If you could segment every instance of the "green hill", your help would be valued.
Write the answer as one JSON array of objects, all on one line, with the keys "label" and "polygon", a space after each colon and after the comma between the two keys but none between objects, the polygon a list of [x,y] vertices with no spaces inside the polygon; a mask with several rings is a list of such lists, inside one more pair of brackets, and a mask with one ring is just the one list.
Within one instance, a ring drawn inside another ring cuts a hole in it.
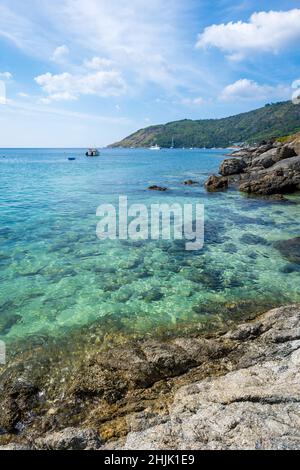
[{"label": "green hill", "polygon": [[238,142],[245,142],[252,143],[257,142],[274,137],[279,137],[294,133],[300,130],[300,105],[295,105],[290,101],[272,104],[268,104],[264,107],[256,110],[225,118],[220,119],[190,120],[187,119],[168,123],[164,125],[157,125],[148,127],[140,130],[119,142],[110,145],[110,147],[149,147],[150,145],[157,144],[162,147],[170,147],[174,138],[174,147],[227,147]]}]

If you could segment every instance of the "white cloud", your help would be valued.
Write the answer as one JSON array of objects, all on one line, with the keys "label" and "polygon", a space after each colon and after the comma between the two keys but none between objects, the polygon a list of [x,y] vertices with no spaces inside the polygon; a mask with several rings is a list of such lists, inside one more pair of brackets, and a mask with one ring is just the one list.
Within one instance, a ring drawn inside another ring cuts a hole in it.
[{"label": "white cloud", "polygon": [[200,106],[204,104],[205,100],[201,97],[196,97],[194,98],[185,98],[181,100],[182,104],[189,106]]},{"label": "white cloud", "polygon": [[3,80],[8,80],[12,78],[13,77],[11,73],[9,72],[0,72],[0,79]]},{"label": "white cloud", "polygon": [[94,57],[90,60],[85,60],[84,62],[84,66],[90,69],[97,70],[110,67],[113,65],[113,61],[106,58]]},{"label": "white cloud", "polygon": [[24,98],[28,98],[29,96],[29,94],[23,92],[19,92],[18,95],[19,97]]},{"label": "white cloud", "polygon": [[194,64],[189,54],[191,47],[184,24],[188,24],[189,18],[193,18],[194,6],[189,6],[180,0],[152,0],[148,2],[144,0],[114,0],[110,2],[106,0],[51,0],[19,2],[15,0],[0,0],[0,34],[25,53],[44,60],[52,57],[55,62],[61,63],[67,56],[65,48],[67,43],[72,52],[72,62],[68,62],[69,70],[63,70],[78,74],[87,73],[82,69],[103,70],[118,67],[126,77],[129,89],[135,94],[144,91],[144,85],[151,84],[157,85],[167,91],[168,94],[175,94],[179,87],[189,87],[193,84],[205,87],[213,81],[212,75],[204,65],[200,66]]},{"label": "white cloud", "polygon": [[252,80],[246,79],[240,79],[224,88],[219,98],[224,101],[249,100],[255,100],[257,101],[273,99],[277,100],[284,99],[288,99],[290,94],[290,89],[281,85],[275,87],[267,85],[261,85],[256,82]]},{"label": "white cloud", "polygon": [[233,60],[240,60],[250,53],[264,51],[262,52],[276,53],[291,44],[296,43],[300,38],[300,9],[294,9],[287,11],[278,11],[260,12],[252,14],[248,22],[230,22],[226,24],[213,25],[206,28],[203,33],[199,35],[197,45],[198,48],[216,47],[229,55],[229,58]]},{"label": "white cloud", "polygon": [[81,75],[74,75],[70,73],[64,73],[56,75],[49,73],[39,76],[35,78],[36,83],[41,86],[43,90],[48,95],[43,99],[54,101],[63,101],[76,100],[82,95],[94,95],[102,97],[117,96],[123,94],[126,90],[126,85],[121,75],[118,71],[110,70],[112,71],[99,71],[91,74]]},{"label": "white cloud", "polygon": [[69,48],[65,45],[60,45],[62,46],[58,46],[54,51],[51,57],[51,60],[58,63],[63,63],[68,55],[69,55]]},{"label": "white cloud", "polygon": [[139,84],[143,85],[146,82],[156,83],[170,90],[183,81],[183,73],[181,69],[181,76],[178,72],[182,64],[182,60],[179,56],[178,51],[182,46],[181,33],[177,23],[182,20],[181,13],[184,8],[179,0],[152,0],[148,3],[144,0],[121,0],[109,2],[105,0],[65,0],[56,19],[58,28],[64,28],[65,34],[74,38],[81,48],[88,46],[91,53],[95,54],[95,58],[84,66],[96,67],[101,69],[108,66],[105,61],[109,60],[117,64],[119,68],[127,72],[135,90]]}]

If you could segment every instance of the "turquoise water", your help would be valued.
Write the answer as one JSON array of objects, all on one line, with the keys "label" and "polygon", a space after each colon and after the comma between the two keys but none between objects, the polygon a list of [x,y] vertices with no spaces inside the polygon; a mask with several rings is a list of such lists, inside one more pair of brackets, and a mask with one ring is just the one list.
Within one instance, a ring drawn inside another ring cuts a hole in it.
[{"label": "turquoise water", "polygon": [[[1,219],[0,240],[1,289],[0,298],[0,338],[7,340],[32,339],[35,335],[54,336],[67,335],[72,329],[93,324],[112,317],[121,330],[145,334],[159,328],[171,329],[196,322],[205,322],[214,317],[229,316],[242,308],[300,301],[299,269],[290,266],[273,245],[274,241],[299,236],[299,205],[247,198],[235,191],[207,194],[202,185],[209,174],[216,172],[225,152],[220,150],[164,150],[160,152],[145,150],[103,150],[100,159],[86,159],[83,150],[9,150],[1,149],[0,154]],[[144,203],[148,206],[154,202],[199,202],[205,205],[206,220],[204,249],[198,252],[186,252],[182,242],[143,241],[135,242],[114,240],[100,241],[96,236],[96,208],[103,203],[116,203],[119,195],[127,195],[130,202]],[[164,194],[146,190],[149,184],[166,185],[170,190]],[[181,183],[188,178],[199,180],[200,186],[186,187]],[[291,201],[300,202],[300,196],[292,196]],[[68,156],[75,156],[77,161],[67,161]]]}]

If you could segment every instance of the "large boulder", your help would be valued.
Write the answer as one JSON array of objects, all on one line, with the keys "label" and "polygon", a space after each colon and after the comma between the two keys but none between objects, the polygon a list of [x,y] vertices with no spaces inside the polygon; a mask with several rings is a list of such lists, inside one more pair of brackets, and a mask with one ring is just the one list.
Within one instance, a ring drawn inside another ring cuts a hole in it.
[{"label": "large boulder", "polygon": [[251,167],[258,167],[260,166],[264,168],[268,168],[272,166],[276,163],[282,160],[294,157],[296,154],[293,148],[289,145],[285,145],[277,148],[273,148],[262,154],[252,159]]},{"label": "large boulder", "polygon": [[[299,413],[300,391],[300,306],[291,306],[273,310],[253,322],[246,323],[225,334],[221,340],[233,342],[235,346],[232,352],[226,352],[227,372],[205,375],[206,368],[202,365],[200,378],[177,390],[165,416],[161,416],[160,421],[156,422],[145,414],[139,416],[139,426],[135,425],[134,419],[130,420],[131,429],[124,442],[115,447],[124,450],[148,449],[157,450],[165,449],[170,450],[233,450],[250,449],[283,450],[300,448],[300,422]],[[237,364],[234,363],[233,355],[237,356]]]},{"label": "large boulder", "polygon": [[208,179],[205,184],[207,191],[212,192],[224,190],[228,188],[228,178],[226,177],[221,176],[211,175]]},{"label": "large boulder", "polygon": [[290,145],[294,150],[297,156],[298,155],[299,157],[300,153],[300,133],[298,133],[296,138],[292,141]]},{"label": "large boulder", "polygon": [[280,194],[300,190],[300,156],[289,158],[278,162],[274,165],[267,169],[251,171],[244,175],[242,175],[241,181],[239,187],[240,191],[262,195]]},{"label": "large boulder", "polygon": [[251,166],[254,167],[258,167],[260,166],[264,168],[268,168],[272,166],[275,163],[279,161],[279,157],[278,152],[279,154],[279,149],[273,149],[273,148],[260,155],[252,159]]},{"label": "large boulder", "polygon": [[242,159],[235,158],[231,158],[229,159],[225,159],[222,163],[220,169],[220,173],[222,176],[226,176],[235,175],[241,173],[245,169],[246,165],[245,161]]}]

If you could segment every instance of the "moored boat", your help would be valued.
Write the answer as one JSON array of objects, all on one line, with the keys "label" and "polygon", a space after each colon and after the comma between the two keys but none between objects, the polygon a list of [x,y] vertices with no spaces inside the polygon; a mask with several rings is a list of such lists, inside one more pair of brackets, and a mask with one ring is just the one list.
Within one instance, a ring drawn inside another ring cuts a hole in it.
[{"label": "moored boat", "polygon": [[156,144],[157,145],[152,145],[150,148],[150,150],[161,150],[161,147]]},{"label": "moored boat", "polygon": [[96,148],[91,148],[86,152],[86,156],[89,157],[95,157],[100,156],[100,153],[98,149]]}]

